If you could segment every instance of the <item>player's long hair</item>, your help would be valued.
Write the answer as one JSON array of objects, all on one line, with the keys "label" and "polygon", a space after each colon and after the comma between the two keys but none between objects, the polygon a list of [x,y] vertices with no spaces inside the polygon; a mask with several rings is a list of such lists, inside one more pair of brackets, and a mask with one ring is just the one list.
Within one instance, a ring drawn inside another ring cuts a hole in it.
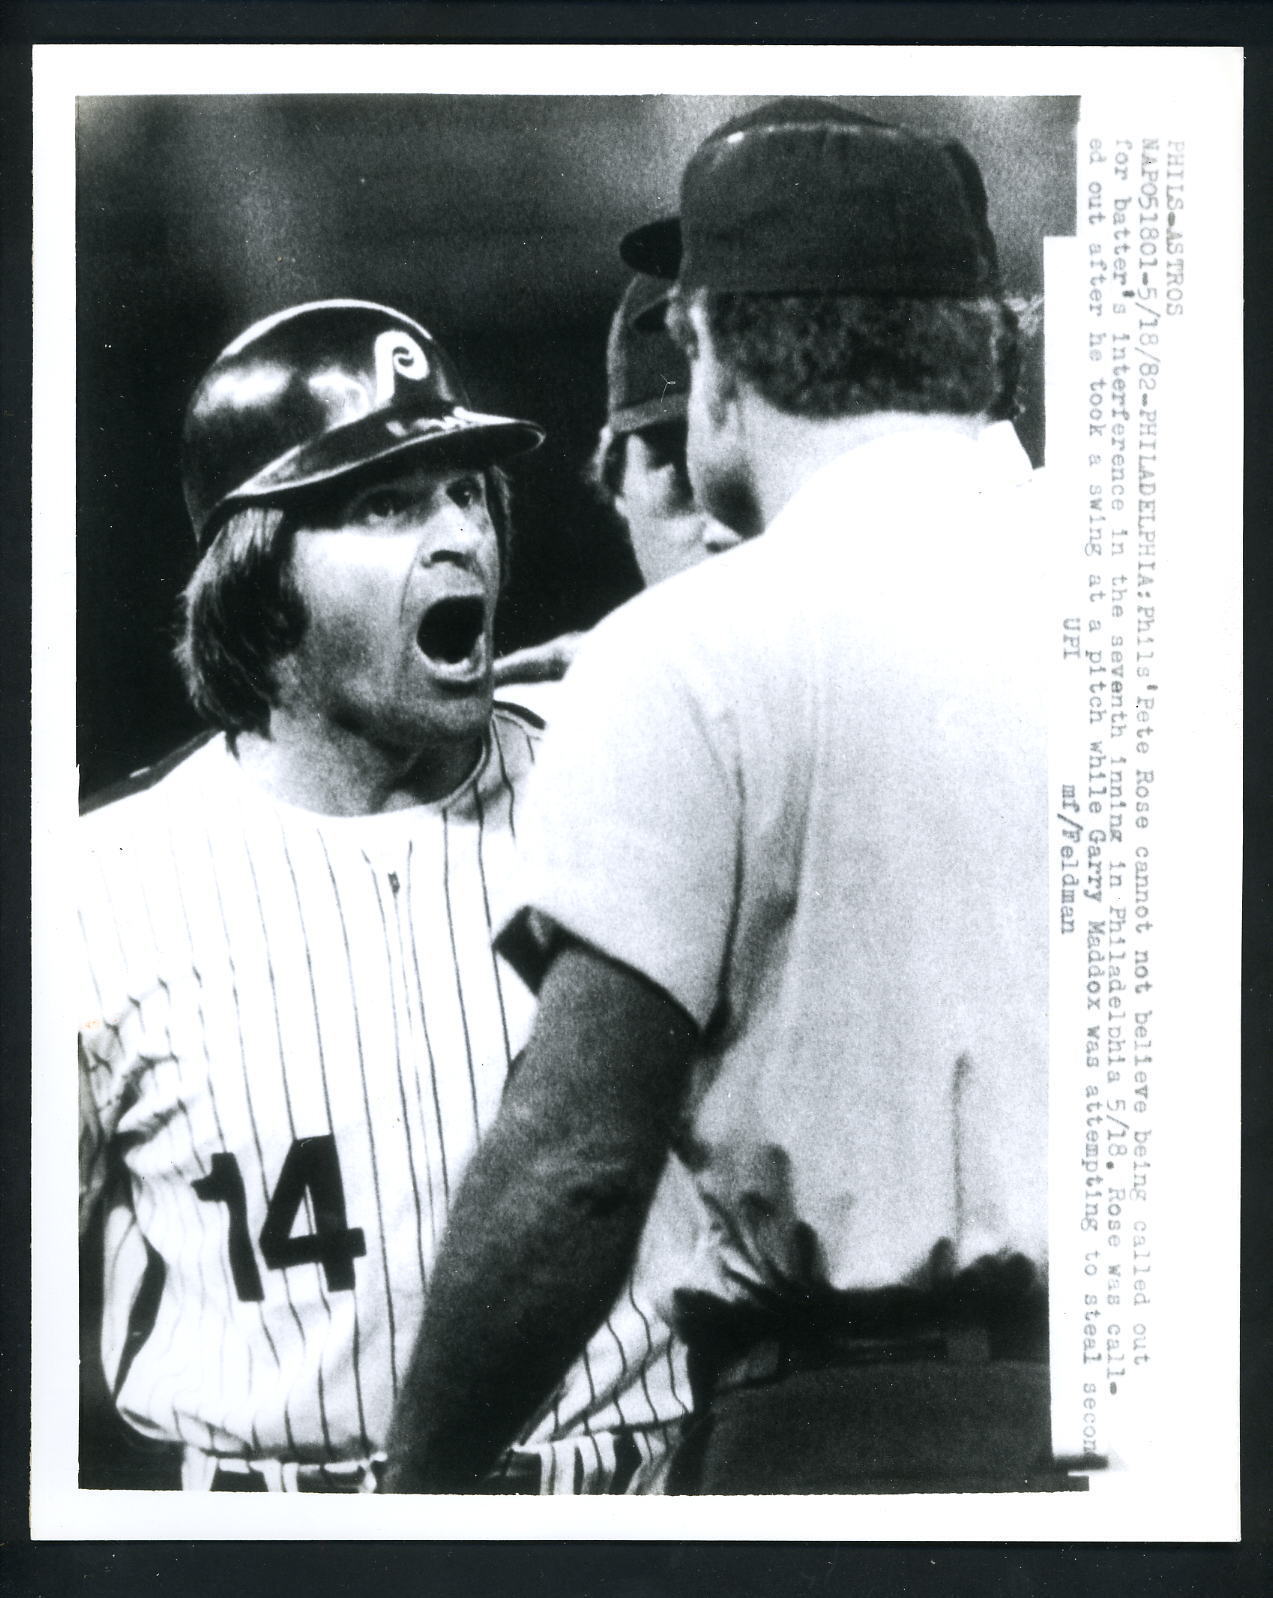
[{"label": "player's long hair", "polygon": [[[198,564],[182,596],[180,633],[174,653],[192,703],[200,718],[230,735],[250,731],[267,734],[278,687],[276,664],[300,644],[309,618],[293,579],[291,560],[296,522],[293,512],[278,503],[246,506],[227,517]],[[507,475],[497,466],[484,470],[488,507],[499,544],[501,586],[508,578],[511,523],[511,497]]]},{"label": "player's long hair", "polygon": [[308,619],[290,570],[294,530],[285,511],[276,505],[253,505],[229,515],[199,563],[183,595],[183,627],[175,652],[194,708],[204,720],[231,734],[243,731],[267,732],[276,688],[275,663],[299,645]]}]

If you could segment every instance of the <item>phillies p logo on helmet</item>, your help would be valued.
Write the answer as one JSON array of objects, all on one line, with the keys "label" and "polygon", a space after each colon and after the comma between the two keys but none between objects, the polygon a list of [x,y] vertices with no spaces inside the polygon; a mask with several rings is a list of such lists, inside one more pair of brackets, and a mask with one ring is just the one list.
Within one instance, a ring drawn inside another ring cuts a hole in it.
[{"label": "phillies p logo on helmet", "polygon": [[387,330],[377,336],[374,346],[375,404],[377,408],[388,405],[395,398],[396,378],[397,373],[418,381],[427,377],[430,369],[426,354],[419,344],[405,331]]},{"label": "phillies p logo on helmet", "polygon": [[205,546],[234,508],[254,502],[271,502],[409,449],[454,455],[458,436],[465,435],[469,460],[492,465],[537,446],[544,434],[534,423],[472,411],[462,383],[443,349],[419,323],[389,307],[357,300],[330,300],[290,308],[255,323],[226,348],[203,377],[188,408],[183,443],[183,488],[197,540]]}]

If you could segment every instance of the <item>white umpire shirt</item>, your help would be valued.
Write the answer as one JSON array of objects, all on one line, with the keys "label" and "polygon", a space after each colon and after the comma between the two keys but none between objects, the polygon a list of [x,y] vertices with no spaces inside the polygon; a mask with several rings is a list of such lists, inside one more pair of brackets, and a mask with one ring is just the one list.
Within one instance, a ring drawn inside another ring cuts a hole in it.
[{"label": "white umpire shirt", "polygon": [[642,1266],[668,1291],[689,1286],[732,1300],[818,1277],[841,1289],[927,1282],[931,1270],[1007,1250],[1045,1261],[1048,886],[1045,717],[1037,566],[1044,537],[1039,493],[1020,445],[1004,426],[978,434],[926,425],[849,451],[806,481],[762,536],[634,599],[589,635],[564,685],[519,825],[521,906],[510,951],[554,923],[661,986],[702,1028],[688,1117],[690,1164],[671,1160],[647,1221]]}]

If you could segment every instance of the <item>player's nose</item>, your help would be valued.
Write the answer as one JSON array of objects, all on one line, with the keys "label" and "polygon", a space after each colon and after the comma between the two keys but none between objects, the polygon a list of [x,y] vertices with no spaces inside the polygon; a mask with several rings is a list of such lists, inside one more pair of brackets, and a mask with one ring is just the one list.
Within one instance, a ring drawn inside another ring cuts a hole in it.
[{"label": "player's nose", "polygon": [[448,502],[435,510],[422,525],[417,556],[423,565],[450,561],[469,566],[475,562],[489,535],[489,522],[485,509],[480,503],[464,506]]}]

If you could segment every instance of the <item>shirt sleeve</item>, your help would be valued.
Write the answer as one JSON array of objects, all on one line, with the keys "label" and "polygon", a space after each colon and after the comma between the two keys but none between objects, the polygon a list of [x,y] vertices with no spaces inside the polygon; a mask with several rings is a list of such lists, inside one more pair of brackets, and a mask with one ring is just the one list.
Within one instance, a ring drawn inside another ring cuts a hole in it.
[{"label": "shirt sleeve", "polygon": [[560,692],[550,729],[542,745],[518,828],[519,891],[498,943],[501,950],[534,987],[555,928],[564,931],[657,984],[703,1028],[717,1005],[734,911],[739,795],[729,717],[712,699],[709,679],[695,660],[669,644],[658,621],[664,612],[637,603],[604,622],[587,640]]}]

